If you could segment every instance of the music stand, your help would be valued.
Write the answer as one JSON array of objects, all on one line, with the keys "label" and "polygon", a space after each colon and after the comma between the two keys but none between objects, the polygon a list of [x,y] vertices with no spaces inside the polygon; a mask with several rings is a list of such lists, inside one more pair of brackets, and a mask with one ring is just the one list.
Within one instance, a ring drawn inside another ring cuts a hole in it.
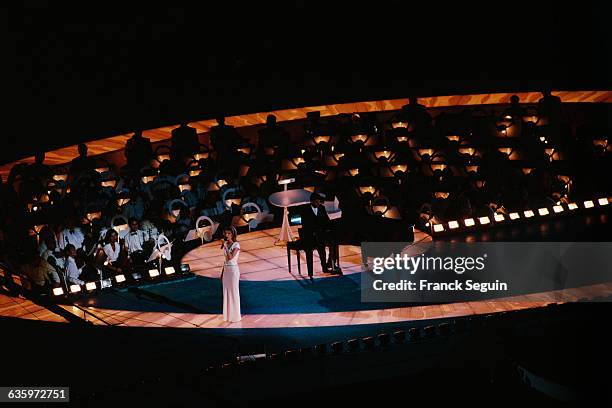
[{"label": "music stand", "polygon": [[191,241],[196,239],[200,239],[202,244],[203,244],[204,238],[204,234],[212,229],[211,228],[210,226],[204,226],[206,227],[201,227],[199,231],[195,229],[190,230],[184,240],[184,242],[186,242]]},{"label": "music stand", "polygon": [[[184,242],[190,241],[198,238],[201,240],[201,244],[203,244],[205,239],[207,242],[211,240],[219,225],[220,224],[215,222],[207,216],[200,216],[196,221],[195,225],[195,229],[190,230],[184,240]],[[200,221],[204,221],[204,220],[208,221],[210,225],[206,225],[200,228]],[[205,234],[209,231],[210,235],[208,238]]]},{"label": "music stand", "polygon": [[154,249],[146,263],[149,263],[159,258],[161,258],[161,253],[159,249]]},{"label": "music stand", "polygon": [[[169,249],[171,250],[171,244],[165,235],[162,233],[158,239],[156,244],[156,248],[154,249],[146,263],[149,263],[157,259],[159,264],[160,274],[161,276],[162,268],[162,260],[165,256],[166,251]],[[162,245],[159,243],[163,238],[166,242],[166,244]],[[170,260],[170,255],[166,259]]]}]

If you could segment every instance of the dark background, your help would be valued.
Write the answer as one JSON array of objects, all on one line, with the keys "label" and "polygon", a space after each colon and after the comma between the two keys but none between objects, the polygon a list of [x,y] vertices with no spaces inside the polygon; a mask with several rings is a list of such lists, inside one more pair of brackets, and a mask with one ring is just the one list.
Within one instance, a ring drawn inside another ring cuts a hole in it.
[{"label": "dark background", "polygon": [[192,120],[209,118],[220,112],[234,114],[345,101],[477,92],[537,90],[546,85],[556,89],[611,89],[609,10],[603,3],[543,1],[470,4],[394,1],[348,2],[333,5],[318,1],[289,1],[276,4],[225,2],[217,4],[157,6],[144,2],[132,6],[116,2],[62,3],[30,0],[10,8],[5,15],[9,20],[9,56],[4,60],[9,69],[5,137],[8,147],[0,152],[0,163],[32,154],[36,149],[49,149],[129,131],[177,123],[181,119]]}]

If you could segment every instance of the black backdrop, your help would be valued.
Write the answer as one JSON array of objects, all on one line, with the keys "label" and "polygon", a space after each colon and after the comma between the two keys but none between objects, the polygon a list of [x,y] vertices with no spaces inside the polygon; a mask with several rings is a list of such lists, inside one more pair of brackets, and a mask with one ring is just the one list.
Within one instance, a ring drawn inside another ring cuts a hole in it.
[{"label": "black backdrop", "polygon": [[610,89],[611,51],[606,6],[582,2],[566,6],[557,2],[519,2],[445,5],[437,2],[378,1],[329,3],[313,1],[284,2],[277,4],[207,3],[200,5],[153,6],[144,2],[130,6],[116,2],[93,2],[56,5],[54,1],[27,1],[9,10],[9,52],[4,111],[3,140],[9,147],[0,151],[0,163],[34,153],[34,149],[48,149],[133,130],[177,123],[182,118],[189,120],[209,118],[220,112],[233,114],[279,108],[365,99],[476,92],[535,90],[547,85],[557,89]]}]

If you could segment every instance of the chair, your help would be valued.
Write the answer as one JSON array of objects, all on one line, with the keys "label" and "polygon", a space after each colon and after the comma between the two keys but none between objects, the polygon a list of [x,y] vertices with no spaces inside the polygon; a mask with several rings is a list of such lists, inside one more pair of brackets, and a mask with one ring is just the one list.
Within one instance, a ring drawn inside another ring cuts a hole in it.
[{"label": "chair", "polygon": [[173,199],[168,201],[166,204],[166,209],[168,213],[172,218],[173,220],[177,220],[179,216],[180,212],[180,208],[175,208],[175,204],[183,207],[189,210],[189,207],[187,203],[181,199],[176,198],[178,199]]},{"label": "chair", "polygon": [[[240,215],[234,216],[232,220],[232,224],[236,227],[248,225],[249,231],[258,227],[262,223],[267,222],[271,222],[274,216],[267,211],[262,211],[261,207],[254,202],[246,202],[242,204],[240,211]],[[247,209],[253,209],[257,212],[246,212]]]},{"label": "chair", "polygon": [[96,166],[95,171],[99,174],[102,181],[111,180],[116,178],[114,170],[112,165],[107,160],[102,157],[97,157],[93,160],[95,160]]},{"label": "chair", "polygon": [[[189,241],[200,237],[202,244],[204,241],[208,242],[212,241],[214,235],[220,225],[219,223],[214,221],[210,218],[204,215],[202,215],[196,220],[195,225],[195,229],[190,231],[187,235],[184,241]],[[202,221],[207,221],[209,225],[200,226]]]},{"label": "chair", "polygon": [[170,146],[166,145],[160,145],[158,146],[157,146],[154,152],[153,160],[153,166],[151,167],[157,168],[166,160],[170,160],[171,156],[172,149]]},{"label": "chair", "polygon": [[[298,269],[298,273],[301,274],[301,264],[300,251],[305,250],[303,243],[301,238],[302,228],[298,228],[298,235],[301,237],[296,240],[287,242],[287,255],[288,269],[291,274],[291,263],[290,259],[291,255],[291,250],[296,250],[296,257]],[[339,265],[339,259],[334,259],[332,263],[334,265]],[[331,246],[326,244],[326,248]],[[335,253],[338,254],[338,252]]]}]

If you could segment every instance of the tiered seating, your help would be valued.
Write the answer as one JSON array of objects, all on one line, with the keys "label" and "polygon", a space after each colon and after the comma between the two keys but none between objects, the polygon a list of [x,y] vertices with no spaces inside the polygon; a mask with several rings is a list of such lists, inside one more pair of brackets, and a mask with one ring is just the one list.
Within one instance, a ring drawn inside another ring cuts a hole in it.
[{"label": "tiered seating", "polygon": [[[435,234],[460,231],[565,214],[608,205],[612,183],[599,175],[609,173],[612,147],[607,141],[608,130],[604,122],[583,124],[559,122],[541,116],[535,107],[499,106],[466,110],[443,109],[426,112],[413,103],[408,110],[321,118],[314,114],[305,120],[288,123],[293,131],[274,143],[258,149],[257,135],[237,140],[232,155],[223,162],[207,141],[208,134],[201,134],[198,150],[178,157],[169,143],[156,146],[150,164],[136,171],[106,157],[95,157],[95,171],[75,177],[69,174],[69,165],[52,168],[53,175],[42,189],[17,189],[23,201],[23,223],[35,232],[27,240],[36,237],[42,226],[61,227],[67,215],[76,216],[95,246],[99,234],[119,215],[147,218],[155,229],[176,242],[184,240],[195,227],[198,217],[205,216],[217,225],[232,224],[246,231],[280,222],[281,210],[269,204],[267,197],[280,189],[279,179],[296,178],[292,188],[303,188],[321,193],[327,198],[327,206],[347,220],[361,222],[364,216],[402,221]],[[10,181],[14,186],[27,179],[24,166],[16,166]],[[259,127],[244,132],[254,135]],[[205,234],[205,240],[216,238],[211,234]],[[124,220],[116,228],[127,228]]]}]

